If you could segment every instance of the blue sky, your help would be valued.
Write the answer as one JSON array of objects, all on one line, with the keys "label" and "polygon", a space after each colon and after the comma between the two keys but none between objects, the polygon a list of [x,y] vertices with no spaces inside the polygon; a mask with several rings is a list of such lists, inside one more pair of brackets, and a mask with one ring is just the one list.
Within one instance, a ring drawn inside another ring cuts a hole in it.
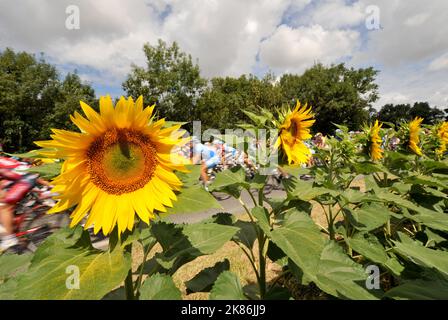
[{"label": "blue sky", "polygon": [[[198,60],[203,76],[238,76],[249,72],[261,77],[267,72],[273,72],[278,76],[288,72],[301,73],[316,62],[327,64],[342,62],[354,67],[372,66],[380,70],[378,81],[381,97],[376,106],[388,103],[411,103],[415,101],[427,101],[436,106],[448,106],[448,44],[446,16],[448,1],[442,0],[421,1],[417,0],[218,0],[97,0],[93,2],[85,0],[1,0],[0,5],[0,49],[7,47],[36,53],[43,52],[49,62],[56,64],[62,75],[76,70],[83,79],[94,87],[98,95],[109,94],[116,97],[124,93],[120,87],[131,68],[131,64],[144,65],[143,44],[147,42],[154,44],[159,37],[169,42],[177,41],[182,49]],[[69,5],[75,5],[79,10],[80,29],[69,30],[65,27],[69,14],[65,11]],[[372,30],[367,27],[372,20],[382,28]]]}]

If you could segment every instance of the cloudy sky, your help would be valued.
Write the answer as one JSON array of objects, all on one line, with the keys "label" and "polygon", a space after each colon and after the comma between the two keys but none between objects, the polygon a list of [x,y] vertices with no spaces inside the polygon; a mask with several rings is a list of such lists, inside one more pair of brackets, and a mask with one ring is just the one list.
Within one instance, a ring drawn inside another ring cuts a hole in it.
[{"label": "cloudy sky", "polygon": [[[142,47],[145,42],[155,44],[158,38],[178,42],[183,50],[191,54],[199,63],[203,76],[238,76],[245,73],[252,73],[260,77],[270,70],[279,75],[288,72],[300,73],[318,61],[326,64],[342,62],[354,67],[372,66],[380,70],[379,80],[381,99],[377,104],[411,102],[422,100],[438,106],[448,106],[448,0],[442,0],[203,0],[38,0],[0,0],[0,51],[6,47],[37,53],[44,52],[46,60],[57,65],[62,74],[76,69],[83,79],[91,83],[99,94],[109,94],[116,96],[122,94],[121,84],[129,71],[131,63],[144,65]],[[80,28],[71,30],[66,28],[67,8],[71,5],[78,6],[80,14]]]}]

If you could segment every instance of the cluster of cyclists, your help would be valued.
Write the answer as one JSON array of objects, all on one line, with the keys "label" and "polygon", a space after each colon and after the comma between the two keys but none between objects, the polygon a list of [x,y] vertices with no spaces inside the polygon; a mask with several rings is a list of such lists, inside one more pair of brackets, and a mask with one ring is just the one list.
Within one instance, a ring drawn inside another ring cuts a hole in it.
[{"label": "cluster of cyclists", "polygon": [[208,141],[203,143],[195,136],[193,136],[189,144],[187,144],[179,150],[179,154],[184,157],[191,160],[193,164],[201,164],[201,173],[200,177],[206,189],[208,190],[208,186],[215,176],[215,173],[223,170],[237,166],[240,166],[246,169],[246,172],[250,175],[254,174],[257,168],[255,161],[245,152],[229,145],[223,141],[212,136]]},{"label": "cluster of cyclists", "polygon": [[23,248],[16,236],[16,228],[15,224],[16,206],[20,201],[24,199],[31,190],[38,185],[45,187],[47,190],[51,189],[50,183],[45,180],[40,178],[38,174],[29,172],[29,169],[34,165],[36,165],[36,161],[32,159],[22,159],[4,154],[0,145],[0,254],[5,252],[18,253],[22,253]]},{"label": "cluster of cyclists", "polygon": [[[188,159],[192,160],[192,163],[201,165],[201,173],[200,178],[206,190],[208,190],[208,186],[214,178],[216,173],[226,169],[238,166],[242,167],[246,171],[246,175],[250,178],[253,177],[259,168],[259,164],[257,160],[257,154],[260,155],[256,148],[261,148],[261,142],[254,138],[245,141],[245,150],[233,147],[222,140],[213,136],[208,140],[203,142],[194,135],[189,144],[187,144],[179,150],[179,154]],[[305,143],[314,155],[316,148],[326,148],[325,137],[322,133],[317,133],[313,138]],[[272,173],[278,181],[289,175],[275,168]],[[312,166],[316,163],[314,157],[310,157],[309,162],[303,166]]]},{"label": "cluster of cyclists", "polygon": [[[255,158],[256,150],[261,144],[255,138],[248,142],[246,146],[247,152],[233,147],[223,141],[212,136],[208,141],[202,142],[195,136],[193,136],[190,143],[181,148],[179,152],[182,156],[191,160],[195,164],[201,164],[201,180],[207,190],[216,173],[225,169],[240,166],[244,168],[249,177],[253,177],[259,168],[259,165]],[[324,149],[328,147],[325,135],[319,132],[314,135],[311,139],[304,142],[311,152],[312,155],[303,167],[311,167],[319,164],[319,160],[314,156],[318,149]],[[398,146],[401,140],[397,137],[393,137],[387,141],[387,136],[383,137],[383,144],[388,143],[388,149],[395,150]],[[272,173],[277,182],[289,175],[277,167]],[[350,131],[349,136],[353,138],[362,133],[359,131]],[[335,136],[336,139],[341,139],[339,133],[341,129],[336,129]],[[302,178],[306,180],[308,176],[304,175]]]}]

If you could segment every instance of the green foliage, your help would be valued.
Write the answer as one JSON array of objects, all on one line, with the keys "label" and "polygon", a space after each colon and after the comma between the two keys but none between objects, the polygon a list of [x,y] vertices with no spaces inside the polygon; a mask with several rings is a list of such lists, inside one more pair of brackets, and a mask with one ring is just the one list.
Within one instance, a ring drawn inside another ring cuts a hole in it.
[{"label": "green foliage", "polygon": [[225,192],[230,193],[237,188],[245,187],[248,188],[250,184],[246,180],[245,170],[241,167],[236,167],[231,169],[220,172],[217,174],[215,179],[210,187],[210,191],[221,191]]},{"label": "green foliage", "polygon": [[229,271],[223,271],[217,279],[211,291],[210,296],[210,300],[246,300],[244,293],[239,280],[237,276],[233,273]]},{"label": "green foliage", "polygon": [[[94,249],[91,245],[87,232],[78,232],[74,235],[67,229],[57,234],[50,236],[36,252],[27,271],[19,276],[16,297],[20,299],[100,299],[123,281],[130,267],[131,261],[130,255],[124,252],[122,247],[118,246],[108,251],[104,252]],[[79,272],[79,287],[68,287],[70,272],[76,272],[71,267],[77,268]]]},{"label": "green foliage", "polygon": [[191,56],[181,51],[181,50],[175,41],[169,46],[163,41],[159,39],[157,45],[145,44],[143,50],[146,57],[146,66],[144,67],[133,65],[131,73],[123,84],[123,88],[129,96],[136,98],[143,94],[145,105],[157,104],[157,111],[161,117],[168,117],[173,121],[189,121],[197,120],[195,111],[198,98],[204,89],[206,82],[200,75],[199,65],[193,64]]},{"label": "green foliage", "polygon": [[4,144],[7,151],[23,151],[35,148],[34,141],[49,138],[50,128],[68,129],[73,127],[70,123],[69,114],[79,109],[79,99],[88,102],[93,102],[95,97],[94,91],[88,84],[83,84],[77,74],[68,74],[62,82],[55,67],[45,62],[43,57],[38,58],[25,52],[15,52],[11,49],[6,49],[0,53],[0,143]]},{"label": "green foliage", "polygon": [[394,249],[397,253],[416,264],[423,267],[436,270],[448,277],[448,264],[446,263],[448,260],[448,252],[440,251],[424,247],[424,246],[416,241],[413,241],[408,237],[404,234],[400,233],[400,242],[396,241],[395,243]]},{"label": "green foliage", "polygon": [[197,292],[207,292],[211,290],[212,286],[215,282],[221,273],[230,269],[230,261],[226,259],[216,263],[214,266],[204,269],[196,275],[191,279],[185,283],[187,294]]},{"label": "green foliage", "polygon": [[18,274],[22,273],[28,269],[32,256],[31,254],[16,255],[12,254],[6,254],[1,256],[0,257],[0,283],[2,283]]},{"label": "green foliage", "polygon": [[385,295],[386,297],[398,300],[445,300],[448,295],[448,286],[446,282],[442,282],[435,280],[431,280],[429,281],[421,279],[415,280],[407,281],[400,285],[389,290]]},{"label": "green foliage", "polygon": [[80,106],[80,100],[91,106],[92,108],[97,109],[97,102],[94,90],[90,85],[82,82],[79,76],[75,73],[68,73],[64,79],[59,85],[59,97],[55,100],[54,107],[51,113],[45,115],[45,120],[44,118],[45,125],[43,135],[46,137],[51,134],[50,128],[55,128],[76,131],[80,130],[71,122],[70,117],[76,111],[82,113],[82,110]]},{"label": "green foliage", "polygon": [[354,210],[350,208],[346,209],[345,213],[350,222],[354,228],[360,231],[371,231],[376,229],[382,226],[389,220],[390,216],[388,212],[388,208],[382,204],[376,203],[369,204],[365,204]]},{"label": "green foliage", "polygon": [[43,179],[52,179],[59,175],[61,171],[62,164],[60,163],[51,163],[49,164],[45,164],[40,166],[32,167],[27,171],[32,172],[38,173]]},{"label": "green foliage", "polygon": [[209,87],[206,89],[198,102],[198,111],[195,116],[202,121],[202,126],[221,130],[231,128],[235,128],[235,125],[249,120],[248,111],[255,115],[259,113],[259,106],[272,111],[283,103],[281,89],[273,84],[275,79],[273,75],[268,74],[264,78],[260,79],[252,75],[243,75],[238,78],[233,78],[229,77],[223,78],[211,78]]},{"label": "green foliage", "polygon": [[153,225],[151,229],[152,234],[157,241],[163,248],[163,252],[157,254],[145,264],[144,268],[146,273],[152,273],[156,270],[164,273],[173,274],[184,264],[191,261],[200,256],[213,253],[233,237],[238,230],[238,228],[231,226],[222,225],[215,223],[199,223],[187,225],[175,225],[170,223],[160,222]]},{"label": "green foliage", "polygon": [[214,208],[218,209],[222,207],[217,201],[211,194],[204,190],[202,186],[197,185],[195,186],[187,187],[182,190],[177,196],[177,200],[172,208],[167,208],[167,213],[160,213],[160,216],[165,217],[172,214],[185,214],[192,213]]},{"label": "green foliage", "polygon": [[163,218],[173,214],[185,214],[199,212],[204,210],[221,208],[221,206],[217,200],[199,184],[200,169],[200,165],[189,165],[185,167],[190,171],[187,173],[181,172],[177,174],[183,183],[183,187],[177,196],[177,200],[172,208],[167,208],[167,212],[158,214]]},{"label": "green foliage", "polygon": [[140,300],[181,300],[181,293],[179,289],[175,285],[171,277],[167,275],[157,273],[146,279],[143,284],[140,290]]},{"label": "green foliage", "polygon": [[350,129],[358,129],[368,119],[371,106],[379,97],[378,92],[378,85],[374,82],[378,72],[372,68],[358,69],[348,68],[343,64],[333,65],[328,67],[318,64],[313,67],[305,71],[303,75],[286,74],[281,77],[280,83],[285,103],[294,104],[297,99],[303,103],[307,103],[313,108],[313,112],[316,114],[316,122],[313,126],[314,130],[319,132],[328,133],[335,129],[331,123],[336,123],[349,126]]},{"label": "green foliage", "polygon": [[418,116],[424,119],[423,123],[428,124],[434,124],[438,122],[444,120],[444,111],[441,110],[435,107],[431,107],[427,102],[417,102],[412,106],[409,104],[387,104],[382,107],[378,113],[377,117],[380,121],[384,122],[388,122],[397,125],[402,122],[409,122],[414,118]]}]

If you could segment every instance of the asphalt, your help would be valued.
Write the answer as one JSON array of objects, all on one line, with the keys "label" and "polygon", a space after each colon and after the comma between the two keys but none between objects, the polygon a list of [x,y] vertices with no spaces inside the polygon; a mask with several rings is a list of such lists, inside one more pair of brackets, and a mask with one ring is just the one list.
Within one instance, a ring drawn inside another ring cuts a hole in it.
[{"label": "asphalt", "polygon": [[[185,214],[174,214],[166,217],[165,220],[175,223],[195,223],[210,217],[217,213],[222,212],[233,214],[239,214],[244,213],[244,209],[238,200],[224,193],[214,192],[212,193],[218,201],[222,207],[221,209],[212,209],[204,211]],[[245,189],[241,194],[241,198],[248,208],[250,209],[254,207],[254,203],[249,194]],[[264,194],[269,194],[269,197],[274,198],[279,197],[279,198],[285,195],[285,191],[277,189],[271,189]],[[257,191],[252,191],[252,194],[255,199],[258,199],[258,195]]]},{"label": "asphalt", "polygon": [[[224,193],[217,192],[213,192],[213,194],[220,204],[222,208],[184,214],[174,214],[166,217],[165,220],[178,224],[183,223],[195,223],[213,216],[214,214],[222,212],[233,214],[241,214],[245,211],[240,202],[234,198]],[[269,195],[270,198],[280,198],[285,196],[285,191],[272,186],[268,185],[265,192],[265,195]],[[249,209],[253,208],[254,204],[248,192],[245,189],[241,194],[241,199]],[[105,250],[108,246],[108,239],[105,239],[93,243],[94,248]],[[258,194],[255,190],[251,192],[255,199],[258,199]]]}]

